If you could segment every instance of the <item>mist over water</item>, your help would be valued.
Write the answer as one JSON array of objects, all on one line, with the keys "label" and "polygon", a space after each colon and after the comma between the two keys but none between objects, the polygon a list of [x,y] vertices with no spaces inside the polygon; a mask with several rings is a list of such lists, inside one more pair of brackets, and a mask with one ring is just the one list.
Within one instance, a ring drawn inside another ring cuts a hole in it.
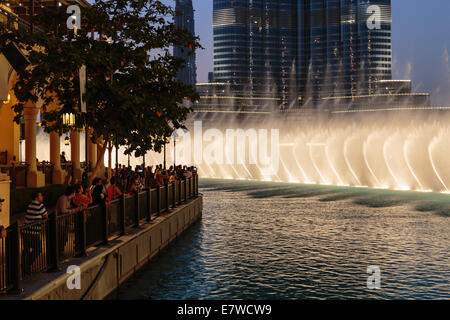
[{"label": "mist over water", "polygon": [[[177,143],[177,158],[179,163],[198,165],[201,178],[221,178],[243,180],[257,180],[312,184],[365,187],[386,189],[443,192],[450,192],[450,115],[444,112],[434,111],[415,113],[385,111],[382,115],[363,114],[355,116],[345,115],[331,119],[318,118],[307,121],[294,121],[266,120],[259,123],[252,122],[228,123],[210,121],[198,130],[194,125],[190,127],[189,137],[182,136]],[[171,145],[168,150],[168,162],[172,163],[173,149]],[[274,138],[271,134],[275,129],[280,133]],[[236,136],[231,135],[227,136],[227,132],[231,132]]]}]

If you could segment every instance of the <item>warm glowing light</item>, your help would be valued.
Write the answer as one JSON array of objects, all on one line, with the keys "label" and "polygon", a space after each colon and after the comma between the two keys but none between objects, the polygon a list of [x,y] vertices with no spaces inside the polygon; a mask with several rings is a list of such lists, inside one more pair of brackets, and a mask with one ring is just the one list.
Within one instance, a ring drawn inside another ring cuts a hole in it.
[{"label": "warm glowing light", "polygon": [[74,126],[75,124],[75,114],[71,113],[64,113],[63,116],[63,124],[67,126]]},{"label": "warm glowing light", "polygon": [[293,143],[288,143],[284,144],[280,144],[280,147],[295,147],[295,144]]}]

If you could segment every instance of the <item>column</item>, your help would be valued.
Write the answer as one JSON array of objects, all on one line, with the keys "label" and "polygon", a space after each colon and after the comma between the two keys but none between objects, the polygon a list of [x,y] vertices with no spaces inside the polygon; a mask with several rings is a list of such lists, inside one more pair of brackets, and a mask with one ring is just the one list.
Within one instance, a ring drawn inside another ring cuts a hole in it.
[{"label": "column", "polygon": [[7,200],[3,203],[3,207],[1,212],[0,213],[0,219],[2,222],[4,227],[7,228],[10,224],[10,213],[12,214],[15,212],[11,212],[10,193],[10,182],[11,184],[10,177],[6,174],[4,174],[0,172],[0,198]]},{"label": "column", "polygon": [[67,173],[66,172],[62,170],[61,166],[60,155],[60,137],[59,133],[55,132],[51,132],[50,135],[50,161],[53,165],[53,184],[64,184]]},{"label": "column", "polygon": [[71,131],[70,135],[71,143],[71,160],[73,167],[73,182],[76,183],[81,183],[82,175],[82,171],[80,163],[80,133],[76,131]]},{"label": "column", "polygon": [[38,109],[34,102],[28,101],[24,107],[25,131],[25,160],[28,165],[27,176],[27,187],[31,187],[36,188],[45,186],[45,176],[42,172],[38,172],[36,162],[36,128]]}]

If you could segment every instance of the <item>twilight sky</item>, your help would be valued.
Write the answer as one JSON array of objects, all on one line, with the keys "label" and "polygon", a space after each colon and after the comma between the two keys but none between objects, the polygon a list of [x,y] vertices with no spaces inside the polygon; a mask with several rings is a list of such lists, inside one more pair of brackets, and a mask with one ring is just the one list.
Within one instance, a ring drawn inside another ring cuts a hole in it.
[{"label": "twilight sky", "polygon": [[[443,105],[450,106],[450,65],[449,61],[450,41],[450,0],[392,0],[393,20],[393,79],[412,79],[415,92],[428,92],[432,94],[432,102],[434,106]],[[200,37],[200,41],[205,50],[199,50],[197,54],[197,77],[199,82],[207,82],[208,72],[213,71],[213,50],[212,17],[213,0],[193,0],[195,12],[196,33]],[[174,5],[175,0],[161,0],[167,4]]]}]

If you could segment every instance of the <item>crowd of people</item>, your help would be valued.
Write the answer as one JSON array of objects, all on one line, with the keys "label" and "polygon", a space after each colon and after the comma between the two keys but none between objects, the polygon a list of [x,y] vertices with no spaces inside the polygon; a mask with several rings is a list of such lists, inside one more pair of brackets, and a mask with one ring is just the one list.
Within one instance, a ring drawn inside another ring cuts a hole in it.
[{"label": "crowd of people", "polygon": [[[133,195],[143,190],[178,182],[192,177],[198,174],[195,167],[181,166],[170,166],[169,170],[164,170],[162,165],[144,167],[144,166],[136,166],[134,171],[132,167],[119,165],[117,173],[114,168],[110,179],[93,178],[91,187],[85,189],[81,184],[69,184],[66,189],[63,195],[59,197],[56,206],[56,211],[57,215],[62,215],[82,211],[90,206],[99,205],[109,205],[109,202],[123,195]],[[48,218],[47,210],[44,205],[44,198],[41,192],[35,192],[32,196],[31,202],[28,207],[25,218],[25,223],[31,223]]]},{"label": "crowd of people", "polygon": [[[108,206],[109,202],[123,195],[133,195],[139,192],[143,189],[149,189],[187,179],[197,175],[197,171],[195,167],[179,166],[172,166],[166,171],[161,164],[154,167],[137,166],[134,170],[130,167],[119,165],[118,171],[112,169],[112,177],[109,179],[94,178],[90,187],[85,189],[81,184],[68,184],[63,195],[60,196],[56,204],[56,216],[73,213],[80,212],[94,205]],[[25,216],[25,224],[29,224],[48,219],[49,214],[44,203],[44,197],[41,191],[35,191],[32,194]],[[24,247],[28,248],[33,253],[34,257],[38,257],[42,251],[41,238],[39,231],[42,226],[38,225],[32,229],[22,232],[27,232],[25,239],[26,244]],[[63,231],[60,235],[60,243],[59,250],[61,255],[63,254],[64,246],[68,239],[68,233]],[[6,237],[6,229],[0,219],[0,239]],[[0,198],[0,213],[2,210],[2,205],[5,200]]]}]

